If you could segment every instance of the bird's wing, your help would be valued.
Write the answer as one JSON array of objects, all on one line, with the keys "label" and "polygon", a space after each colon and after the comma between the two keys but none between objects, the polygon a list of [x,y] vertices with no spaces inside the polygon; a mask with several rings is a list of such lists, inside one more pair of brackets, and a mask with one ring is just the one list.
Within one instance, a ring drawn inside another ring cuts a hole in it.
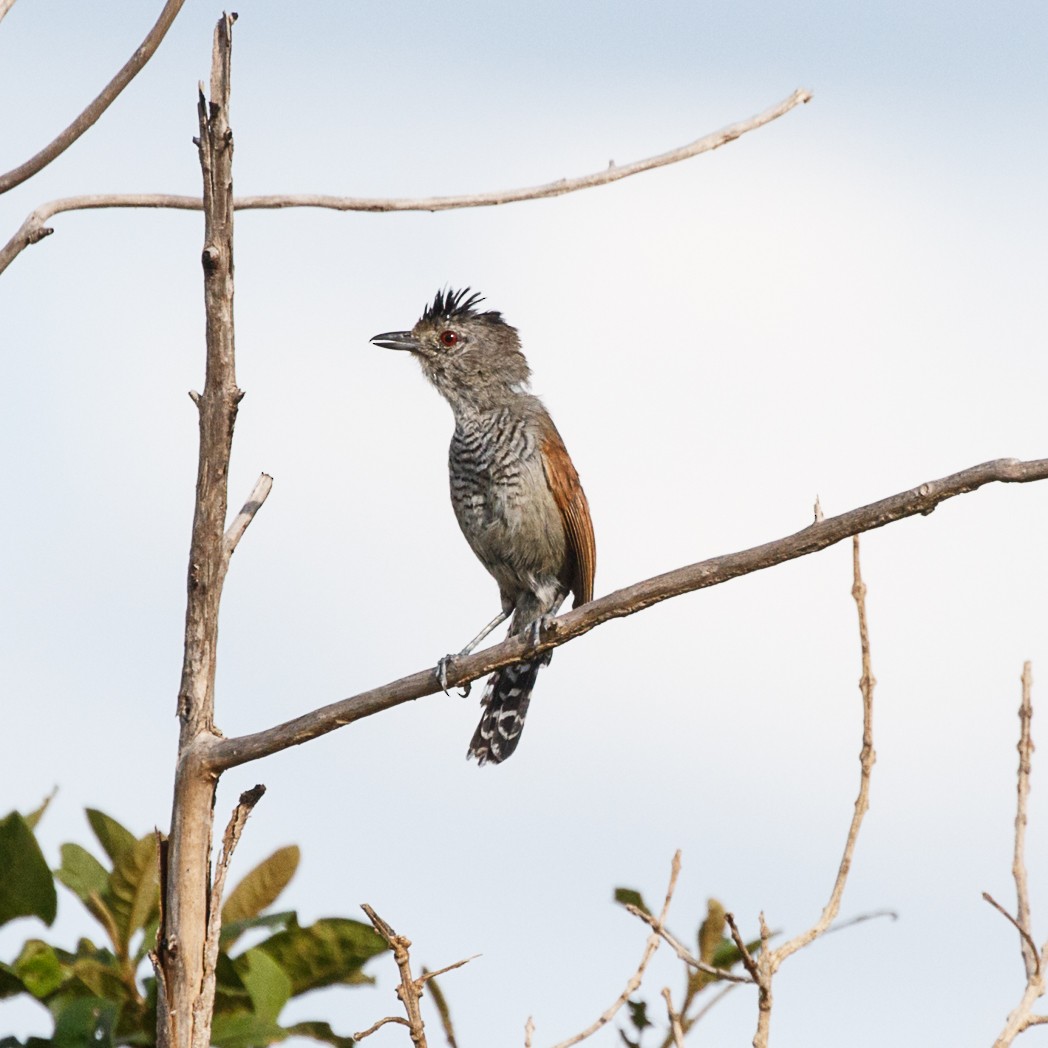
[{"label": "bird's wing", "polygon": [[569,552],[572,556],[573,567],[570,585],[575,597],[573,607],[592,601],[596,559],[595,538],[588,503],[577,473],[560,436],[551,420],[542,443],[543,462],[546,479],[563,521]]}]

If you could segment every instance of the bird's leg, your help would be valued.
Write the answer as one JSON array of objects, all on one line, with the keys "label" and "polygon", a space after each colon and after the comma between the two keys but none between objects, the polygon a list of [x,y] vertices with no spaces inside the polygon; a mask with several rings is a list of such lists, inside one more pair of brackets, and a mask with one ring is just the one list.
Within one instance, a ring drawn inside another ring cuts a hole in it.
[{"label": "bird's leg", "polygon": [[529,628],[531,646],[537,646],[541,639],[543,633],[551,629],[561,606],[567,595],[566,593],[558,597],[548,611],[544,613],[532,622]]},{"label": "bird's leg", "polygon": [[[439,660],[436,669],[436,675],[443,691],[447,694],[447,673],[448,669],[455,659],[468,655],[496,628],[509,617],[511,610],[503,610],[495,617],[460,651],[456,654],[447,654]],[[461,693],[463,697],[468,696],[470,689],[470,684],[466,683]]]}]

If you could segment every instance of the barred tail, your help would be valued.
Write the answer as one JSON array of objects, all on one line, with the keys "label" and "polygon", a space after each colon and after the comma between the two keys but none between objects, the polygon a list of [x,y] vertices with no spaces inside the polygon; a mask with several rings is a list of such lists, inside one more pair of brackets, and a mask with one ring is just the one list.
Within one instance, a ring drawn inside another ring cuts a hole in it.
[{"label": "barred tail", "polygon": [[515,664],[496,671],[488,680],[481,701],[483,712],[467,753],[467,759],[475,758],[481,766],[488,762],[497,764],[511,756],[517,746],[539,669],[549,662],[549,653],[532,661]]}]

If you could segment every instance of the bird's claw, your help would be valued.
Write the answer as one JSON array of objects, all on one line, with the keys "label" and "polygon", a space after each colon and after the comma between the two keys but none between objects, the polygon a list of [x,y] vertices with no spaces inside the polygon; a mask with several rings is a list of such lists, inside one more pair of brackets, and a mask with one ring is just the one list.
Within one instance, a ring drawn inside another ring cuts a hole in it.
[{"label": "bird's claw", "polygon": [[[449,653],[441,658],[438,662],[436,668],[435,673],[438,683],[445,694],[448,695],[448,682],[447,678],[448,670],[458,656]],[[466,682],[460,690],[460,697],[466,697],[470,694],[471,688],[471,682]]]},{"label": "bird's claw", "polygon": [[556,633],[555,615],[551,614],[544,614],[533,622],[530,627],[530,641],[532,646],[536,646],[540,643],[543,633]]}]

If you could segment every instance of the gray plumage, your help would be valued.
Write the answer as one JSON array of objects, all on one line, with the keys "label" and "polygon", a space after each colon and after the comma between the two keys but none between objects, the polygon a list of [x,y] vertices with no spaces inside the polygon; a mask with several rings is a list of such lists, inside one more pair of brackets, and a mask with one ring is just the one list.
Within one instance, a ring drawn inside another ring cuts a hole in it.
[{"label": "gray plumage", "polygon": [[[474,308],[481,298],[466,291],[438,294],[410,332],[390,332],[372,339],[377,345],[412,351],[426,376],[450,404],[456,421],[449,451],[450,492],[453,509],[468,544],[499,586],[503,619],[511,616],[510,635],[538,631],[544,617],[554,615],[569,592],[575,592],[575,605],[591,600],[595,557],[592,528],[585,496],[561,439],[542,402],[528,391],[530,371],[516,331],[496,311],[480,312]],[[493,673],[482,697],[483,714],[467,755],[482,763],[502,761],[515,750],[539,667],[549,662],[549,653]],[[501,619],[497,619],[464,650],[470,651]]]}]

